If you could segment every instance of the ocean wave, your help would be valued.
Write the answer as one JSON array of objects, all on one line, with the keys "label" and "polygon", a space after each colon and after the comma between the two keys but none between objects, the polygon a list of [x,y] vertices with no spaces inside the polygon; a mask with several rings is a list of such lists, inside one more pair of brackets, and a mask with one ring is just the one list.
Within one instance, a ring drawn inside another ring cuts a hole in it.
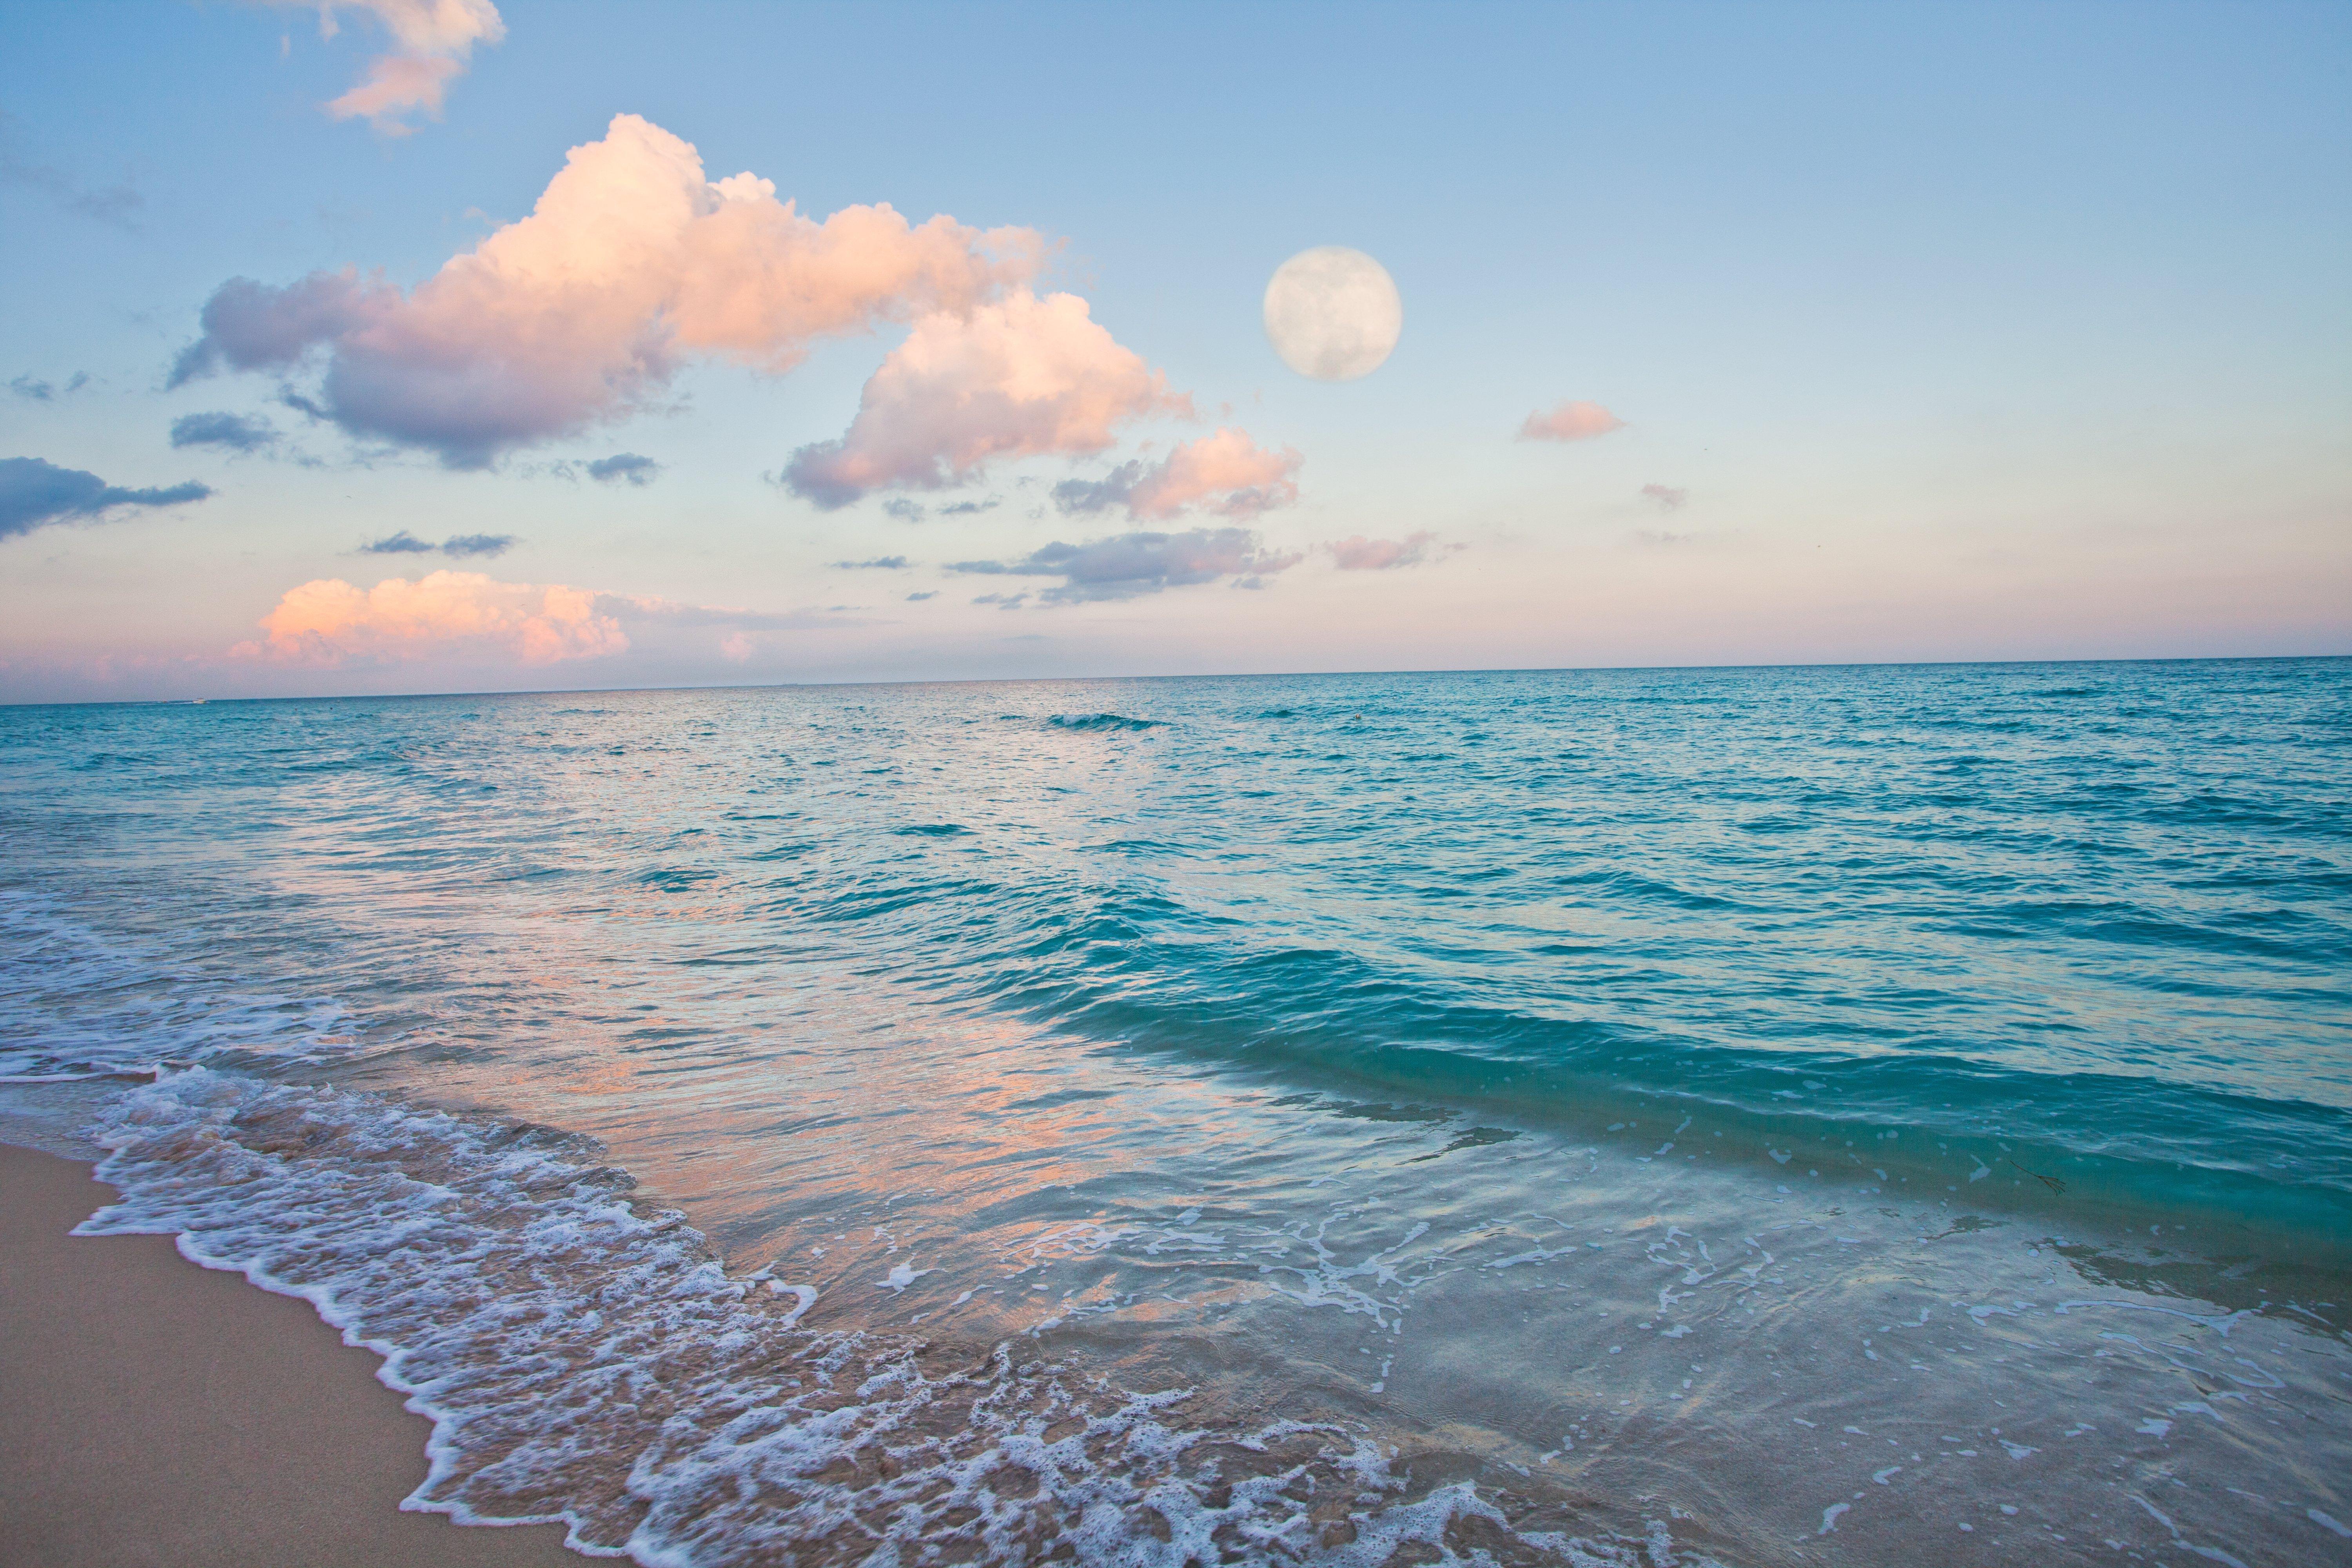
[{"label": "ocean wave", "polygon": [[474,1522],[563,1521],[575,1549],[667,1568],[748,1563],[1034,1562],[1065,1556],[1149,1567],[1214,1561],[1354,1564],[1507,1563],[1699,1568],[1714,1560],[1677,1548],[1662,1521],[1643,1539],[1521,1530],[1470,1481],[1414,1485],[1363,1429],[1288,1421],[1225,1430],[1188,1418],[1189,1389],[1132,1394],[1003,1342],[971,1347],[806,1322],[817,1296],[769,1270],[732,1277],[677,1214],[641,1212],[625,1174],[596,1162],[592,1145],[545,1128],[416,1110],[362,1092],[253,1082],[197,1068],[127,1094],[100,1120],[101,1176],[123,1194],[79,1226],[79,1235],[170,1234],[190,1258],[310,1302],[347,1340],[385,1356],[384,1379],[434,1421],[428,1476],[404,1505]]},{"label": "ocean wave", "polygon": [[1113,712],[1103,711],[1081,714],[1055,714],[1045,721],[1051,728],[1078,731],[1139,731],[1168,726],[1165,721],[1136,718]]}]

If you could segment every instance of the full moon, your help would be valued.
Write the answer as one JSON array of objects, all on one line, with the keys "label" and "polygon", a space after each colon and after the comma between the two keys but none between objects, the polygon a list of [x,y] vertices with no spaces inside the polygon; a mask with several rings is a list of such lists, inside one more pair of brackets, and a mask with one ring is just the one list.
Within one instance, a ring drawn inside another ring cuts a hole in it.
[{"label": "full moon", "polygon": [[1349,247],[1331,246],[1305,250],[1285,262],[1273,275],[1264,298],[1264,323],[1269,342],[1286,364],[1303,375],[1323,381],[1347,381],[1368,375],[1390,356],[1401,333],[1402,314],[1400,296],[1391,275],[1371,257]]}]

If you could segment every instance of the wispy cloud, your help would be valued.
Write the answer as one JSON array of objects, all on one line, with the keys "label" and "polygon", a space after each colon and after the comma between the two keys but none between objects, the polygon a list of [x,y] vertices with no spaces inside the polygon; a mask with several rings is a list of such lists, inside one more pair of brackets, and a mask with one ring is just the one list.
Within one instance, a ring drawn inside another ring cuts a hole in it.
[{"label": "wispy cloud", "polygon": [[137,230],[136,216],[143,206],[143,196],[127,181],[105,187],[90,187],[56,167],[32,161],[16,151],[24,139],[19,120],[0,110],[0,181],[38,190],[68,213],[128,231]]},{"label": "wispy cloud", "polygon": [[1517,437],[1521,440],[1539,440],[1566,443],[1591,440],[1624,427],[1624,422],[1601,404],[1588,401],[1565,401],[1549,413],[1530,413],[1523,423]]},{"label": "wispy cloud", "polygon": [[663,469],[663,465],[650,458],[633,453],[622,453],[585,463],[585,469],[591,479],[604,483],[625,483],[634,487],[642,487],[650,483]]},{"label": "wispy cloud", "polygon": [[1654,482],[1645,484],[1641,489],[1640,494],[1655,501],[1664,510],[1670,511],[1677,510],[1685,505],[1689,496],[1688,489]]},{"label": "wispy cloud", "polygon": [[258,418],[225,412],[205,412],[185,415],[174,420],[170,429],[170,443],[175,449],[194,447],[215,447],[244,455],[272,447],[278,438],[276,429]]},{"label": "wispy cloud", "polygon": [[366,118],[382,133],[404,136],[415,128],[404,118],[415,110],[438,119],[449,83],[467,69],[475,44],[494,45],[504,39],[506,26],[491,0],[269,0],[273,5],[318,11],[321,37],[331,39],[340,32],[338,12],[365,16],[389,34],[394,48],[371,60],[362,81],[322,107],[336,119]]},{"label": "wispy cloud", "polygon": [[1036,275],[1046,247],[1034,230],[977,230],[941,216],[915,226],[887,205],[850,206],[818,223],[776,199],[773,184],[747,173],[710,182],[693,146],[635,115],[619,115],[602,140],[574,148],[528,217],[508,224],[408,292],[351,267],[277,287],[240,277],[220,286],[202,310],[203,332],[173,366],[172,385],[222,370],[286,374],[314,365],[319,380],[301,404],[354,436],[431,452],[453,468],[486,467],[511,450],[634,413],[663,391],[684,363],[707,355],[780,374],[799,363],[818,340],[869,331],[884,321],[918,321],[917,338],[929,342]]},{"label": "wispy cloud", "polygon": [[888,555],[860,561],[840,561],[830,563],[836,569],[850,570],[906,570],[912,564],[904,555]]},{"label": "wispy cloud", "polygon": [[77,373],[61,386],[27,375],[20,375],[8,382],[9,390],[15,395],[31,401],[47,403],[80,391],[90,383],[90,377],[85,373]]},{"label": "wispy cloud", "polygon": [[[1344,571],[1390,570],[1415,565],[1436,558],[1442,552],[1433,532],[1421,531],[1402,540],[1377,539],[1357,536],[1329,542],[1320,547],[1330,553],[1338,569]],[[1457,550],[1463,547],[1456,545],[1446,549]]]},{"label": "wispy cloud", "polygon": [[193,481],[164,488],[125,488],[110,485],[90,472],[59,467],[36,458],[0,458],[0,539],[24,534],[48,524],[93,521],[121,510],[174,506],[205,499],[214,493],[208,486]]},{"label": "wispy cloud", "polygon": [[[1239,526],[1172,532],[1136,531],[1075,544],[1056,542],[1012,562],[971,561],[953,563],[950,570],[969,574],[1059,577],[1062,581],[1037,593],[1044,603],[1066,603],[1129,598],[1230,577],[1237,586],[1260,587],[1265,578],[1296,564],[1303,557],[1297,553],[1277,554],[1265,551],[1255,531]],[[989,595],[974,603],[1005,603],[1005,595]]]},{"label": "wispy cloud", "polygon": [[361,553],[394,555],[440,552],[457,558],[496,558],[520,542],[517,535],[479,533],[452,536],[439,543],[419,539],[404,530],[359,546]]},{"label": "wispy cloud", "polygon": [[1051,494],[1056,506],[1066,513],[1095,513],[1118,505],[1138,519],[1161,521],[1194,508],[1232,518],[1248,518],[1297,500],[1296,474],[1304,460],[1295,449],[1276,454],[1260,447],[1242,430],[1225,426],[1211,436],[1180,445],[1157,465],[1131,459],[1097,481],[1073,479],[1055,484]]}]

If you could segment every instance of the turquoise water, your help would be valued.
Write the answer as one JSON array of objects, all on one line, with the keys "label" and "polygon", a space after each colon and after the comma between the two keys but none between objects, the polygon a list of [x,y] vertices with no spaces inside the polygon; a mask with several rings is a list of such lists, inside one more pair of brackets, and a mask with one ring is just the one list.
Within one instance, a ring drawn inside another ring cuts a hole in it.
[{"label": "turquoise water", "polygon": [[443,1418],[425,1502],[471,1517],[567,1516],[581,1544],[659,1562],[1034,1560],[1065,1541],[1085,1559],[1874,1562],[1901,1550],[1944,1561],[2352,1561],[2352,1363],[2342,1331],[2352,1249],[2352,662],[2326,660],[1013,683],[0,710],[1,1065],[23,1097],[100,1089],[120,1227],[178,1231],[185,1250],[315,1299]]}]

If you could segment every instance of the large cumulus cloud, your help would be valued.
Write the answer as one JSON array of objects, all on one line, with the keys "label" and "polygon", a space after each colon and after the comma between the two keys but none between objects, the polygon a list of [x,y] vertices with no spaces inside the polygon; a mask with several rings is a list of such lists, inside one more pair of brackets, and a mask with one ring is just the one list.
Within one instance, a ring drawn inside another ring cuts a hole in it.
[{"label": "large cumulus cloud", "polygon": [[692,145],[635,115],[615,116],[603,139],[574,148],[528,217],[505,226],[411,291],[349,268],[274,286],[241,278],[222,285],[203,310],[203,335],[181,355],[170,379],[174,386],[219,369],[286,372],[320,363],[319,411],[352,434],[433,451],[452,467],[483,467],[508,450],[633,412],[663,389],[687,359],[706,354],[779,374],[800,363],[816,341],[902,321],[961,321],[1033,279],[1043,261],[1043,241],[1027,228],[976,229],[941,215],[916,226],[886,205],[850,206],[819,223],[776,198],[774,184],[748,173],[710,182]]},{"label": "large cumulus cloud", "polygon": [[[173,365],[173,386],[226,370],[317,378],[282,399],[360,437],[431,452],[453,468],[487,468],[509,451],[628,416],[654,403],[688,362],[713,357],[777,374],[795,367],[819,341],[903,323],[908,331],[866,384],[856,415],[841,437],[800,446],[780,477],[788,489],[823,509],[841,508],[876,491],[932,490],[970,482],[1000,459],[1100,455],[1136,420],[1192,415],[1192,402],[1093,318],[1086,300],[1035,289],[1048,247],[1031,228],[977,229],[942,215],[915,225],[885,205],[850,206],[817,222],[751,173],[711,182],[692,145],[635,115],[618,115],[601,140],[574,148],[528,217],[505,226],[411,290],[351,267],[276,285],[238,278],[221,285],[202,310],[203,332]],[[1138,461],[1063,503],[1086,511],[1120,504],[1135,518],[1160,521],[1194,508],[1240,519],[1295,498],[1297,454],[1263,452],[1243,431],[1220,430],[1148,467]],[[643,482],[656,466],[625,455],[591,467],[593,477]]]},{"label": "large cumulus cloud", "polygon": [[800,447],[784,471],[785,486],[823,508],[842,507],[877,489],[940,489],[970,480],[992,458],[1047,454],[1090,455],[1112,446],[1118,426],[1157,412],[1190,414],[1190,399],[1169,393],[1164,379],[1091,318],[1087,301],[1066,292],[1040,298],[1024,290],[961,316],[940,311],[924,317],[867,382],[854,422],[842,438]]}]

